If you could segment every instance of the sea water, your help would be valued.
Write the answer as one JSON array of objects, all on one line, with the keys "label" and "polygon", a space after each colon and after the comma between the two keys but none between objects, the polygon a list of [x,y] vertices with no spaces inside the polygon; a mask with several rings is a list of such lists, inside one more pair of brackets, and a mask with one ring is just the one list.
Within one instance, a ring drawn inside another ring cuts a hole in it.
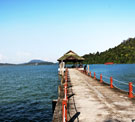
[{"label": "sea water", "polygon": [[[58,65],[44,65],[40,66],[1,66],[0,69],[0,122],[32,122],[51,122],[52,120],[52,101],[53,99],[57,99],[58,92],[57,90],[60,83],[60,80],[58,76]],[[113,81],[116,86],[121,89],[128,91],[128,86],[128,82],[133,82],[134,85],[135,83],[135,64],[116,64],[112,65],[96,64],[97,65],[90,64],[90,70],[92,73],[96,72],[96,77],[99,78],[101,73],[103,76],[103,80],[108,83],[110,82],[108,77],[112,76],[113,78],[119,80],[117,81]],[[121,85],[118,81],[122,82],[123,83],[127,83],[127,84]]]},{"label": "sea water", "polygon": [[1,66],[0,69],[0,122],[8,121],[11,122],[31,122],[29,121],[36,122],[51,122],[52,120],[52,100],[57,98],[57,89],[60,82],[58,78],[58,70],[57,72],[58,66],[56,65],[45,65],[41,66]]}]

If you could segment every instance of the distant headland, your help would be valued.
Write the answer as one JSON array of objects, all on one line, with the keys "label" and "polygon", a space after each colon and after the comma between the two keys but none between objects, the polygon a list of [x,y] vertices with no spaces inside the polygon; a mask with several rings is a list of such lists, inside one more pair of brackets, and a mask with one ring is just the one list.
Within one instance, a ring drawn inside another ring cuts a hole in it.
[{"label": "distant headland", "polygon": [[57,63],[55,63],[41,60],[35,59],[33,60],[32,60],[26,63],[17,64],[5,63],[0,63],[0,66],[6,66],[19,65],[52,65]]}]

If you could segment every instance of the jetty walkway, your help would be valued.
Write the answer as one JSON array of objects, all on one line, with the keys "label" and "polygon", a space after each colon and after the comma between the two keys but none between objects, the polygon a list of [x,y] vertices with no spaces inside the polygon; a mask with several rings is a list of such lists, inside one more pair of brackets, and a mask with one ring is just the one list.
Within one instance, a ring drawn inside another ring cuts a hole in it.
[{"label": "jetty walkway", "polygon": [[65,73],[64,77],[62,77],[61,84],[59,87],[58,92],[58,98],[53,117],[53,122],[135,122],[135,98],[129,98],[130,94],[123,92],[116,88],[110,88],[113,87],[109,85],[104,82],[99,82],[99,80],[89,76],[89,75],[85,74],[80,71],[76,69],[67,69]]},{"label": "jetty walkway", "polygon": [[68,90],[73,92],[68,94],[75,94],[68,100],[69,108],[69,113],[70,117],[74,116],[77,112],[80,113],[78,116],[79,117],[74,120],[77,122],[131,122],[135,120],[135,101],[134,97],[133,99],[128,98],[128,94],[123,93],[118,90],[115,88],[111,89],[109,85],[105,85],[104,83],[100,83],[100,82],[86,75],[75,69],[69,69],[69,77],[72,87]]}]

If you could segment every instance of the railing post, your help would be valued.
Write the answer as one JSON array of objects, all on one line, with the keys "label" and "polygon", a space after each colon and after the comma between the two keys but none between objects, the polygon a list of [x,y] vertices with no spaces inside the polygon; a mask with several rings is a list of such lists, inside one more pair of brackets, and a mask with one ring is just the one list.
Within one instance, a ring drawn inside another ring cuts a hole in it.
[{"label": "railing post", "polygon": [[63,122],[67,122],[67,100],[63,99],[62,104],[62,118]]},{"label": "railing post", "polygon": [[133,98],[133,91],[132,82],[129,82],[129,98]]},{"label": "railing post", "polygon": [[91,71],[90,73],[90,78],[91,76]]},{"label": "railing post", "polygon": [[102,74],[100,74],[100,83],[104,82],[102,80]]},{"label": "railing post", "polygon": [[67,101],[67,84],[65,84],[64,89],[65,98]]},{"label": "railing post", "polygon": [[110,88],[113,88],[113,80],[111,76],[110,79]]},{"label": "railing post", "polygon": [[94,79],[96,79],[96,73],[94,71]]}]

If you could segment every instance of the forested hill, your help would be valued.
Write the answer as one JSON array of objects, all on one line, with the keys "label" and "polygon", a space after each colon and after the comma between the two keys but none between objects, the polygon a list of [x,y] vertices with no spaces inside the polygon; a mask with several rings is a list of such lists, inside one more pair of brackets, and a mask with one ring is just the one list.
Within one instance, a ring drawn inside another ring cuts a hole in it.
[{"label": "forested hill", "polygon": [[129,38],[128,40],[124,40],[121,44],[113,48],[111,48],[105,51],[100,53],[98,52],[95,54],[87,54],[83,56],[85,59],[84,63],[89,64],[103,64],[107,62],[122,63],[135,63],[135,38]]}]

